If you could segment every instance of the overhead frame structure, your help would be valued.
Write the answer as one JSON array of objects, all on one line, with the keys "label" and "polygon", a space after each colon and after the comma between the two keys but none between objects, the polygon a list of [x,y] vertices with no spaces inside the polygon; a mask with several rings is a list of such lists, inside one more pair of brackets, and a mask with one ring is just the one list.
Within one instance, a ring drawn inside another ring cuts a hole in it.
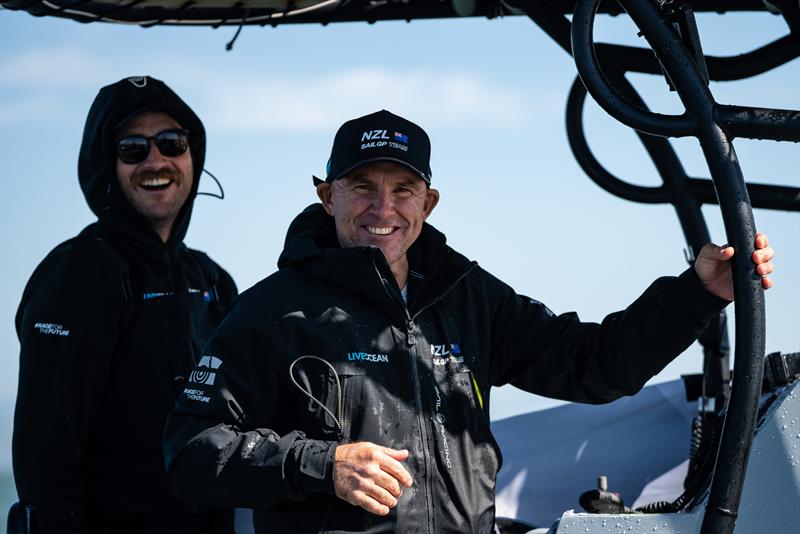
[{"label": "overhead frame structure", "polygon": [[[136,24],[141,26],[168,25],[265,25],[349,22],[359,21],[374,22],[388,20],[407,20],[464,17],[478,17],[491,18],[523,14],[499,0],[238,0],[1,0],[0,4],[7,9],[24,10],[36,16],[50,16],[70,18],[83,22],[110,22]],[[696,11],[722,12],[733,11],[763,11],[767,8],[761,0],[698,0],[693,2]],[[573,13],[574,0],[524,0],[528,5],[547,4],[561,14]],[[600,8],[600,13],[619,14],[624,13],[616,2],[605,2]]]}]

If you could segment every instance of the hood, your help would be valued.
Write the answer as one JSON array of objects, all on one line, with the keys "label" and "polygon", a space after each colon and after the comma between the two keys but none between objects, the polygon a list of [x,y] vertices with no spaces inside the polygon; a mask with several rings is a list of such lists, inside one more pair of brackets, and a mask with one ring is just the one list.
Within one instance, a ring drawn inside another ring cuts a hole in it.
[{"label": "hood", "polygon": [[201,121],[188,105],[163,82],[148,76],[142,76],[123,79],[100,90],[89,111],[85,126],[79,155],[78,170],[80,185],[89,207],[101,222],[114,231],[141,244],[162,250],[161,240],[150,227],[146,219],[134,211],[120,189],[116,176],[116,157],[113,143],[116,131],[133,116],[146,111],[164,112],[172,117],[184,128],[189,130],[189,141],[193,166],[193,181],[190,195],[178,215],[173,226],[168,245],[173,247],[181,243],[187,231],[204,163],[206,139],[204,128]]},{"label": "hood", "polygon": [[307,207],[294,219],[290,225],[285,239],[284,248],[278,260],[278,268],[282,269],[292,264],[300,263],[313,258],[322,256],[325,249],[331,249],[340,248],[333,218],[327,214],[321,204],[317,203]]}]

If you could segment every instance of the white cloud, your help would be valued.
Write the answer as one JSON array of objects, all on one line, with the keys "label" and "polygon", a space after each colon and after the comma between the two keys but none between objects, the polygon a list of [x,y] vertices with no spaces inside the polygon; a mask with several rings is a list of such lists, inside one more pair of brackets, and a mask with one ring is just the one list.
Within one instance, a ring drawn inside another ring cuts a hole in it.
[{"label": "white cloud", "polygon": [[96,87],[97,81],[108,74],[103,61],[86,49],[74,47],[65,47],[61,48],[43,48],[27,50],[2,61],[2,86],[17,87],[47,87],[51,90],[67,87],[74,88]]},{"label": "white cloud", "polygon": [[[192,62],[166,66],[158,60],[148,62],[152,73],[166,72],[168,82],[195,107],[209,128],[224,131],[274,132],[278,131],[296,133],[329,132],[344,121],[385,107],[428,126],[451,126],[480,125],[484,127],[521,127],[530,122],[535,110],[521,90],[507,89],[475,72],[437,70],[430,68],[405,69],[374,66],[362,66],[319,75],[266,75],[229,66],[217,70],[210,83],[206,66]],[[2,61],[2,88],[4,94],[3,123],[46,119],[49,113],[74,105],[75,92],[87,93],[82,97],[89,101],[100,86],[127,75],[116,62],[110,61],[102,52],[74,46],[70,47],[26,50]]]},{"label": "white cloud", "polygon": [[16,99],[12,99],[4,97],[0,106],[0,119],[4,124],[19,123],[27,123],[34,124],[40,122],[50,122],[70,116],[74,111],[67,101],[55,95],[32,95]]},{"label": "white cloud", "polygon": [[291,79],[267,77],[215,83],[212,90],[202,96],[205,119],[210,126],[229,130],[309,132],[329,131],[348,119],[386,107],[404,116],[431,124],[463,125],[473,123],[503,127],[523,125],[532,113],[521,95],[488,82],[474,73],[441,72],[425,69],[403,71],[374,67],[362,67],[324,76]]}]

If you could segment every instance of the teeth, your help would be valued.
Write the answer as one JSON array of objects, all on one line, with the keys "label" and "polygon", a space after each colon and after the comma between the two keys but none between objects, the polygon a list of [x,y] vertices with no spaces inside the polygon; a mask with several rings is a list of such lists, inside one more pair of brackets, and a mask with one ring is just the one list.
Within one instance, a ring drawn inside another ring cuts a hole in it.
[{"label": "teeth", "polygon": [[142,181],[141,185],[147,187],[153,187],[167,185],[171,181],[167,178],[160,178],[157,177],[153,178],[149,178]]},{"label": "teeth", "polygon": [[372,234],[381,235],[387,235],[393,232],[393,227],[380,227],[366,226],[367,231]]}]

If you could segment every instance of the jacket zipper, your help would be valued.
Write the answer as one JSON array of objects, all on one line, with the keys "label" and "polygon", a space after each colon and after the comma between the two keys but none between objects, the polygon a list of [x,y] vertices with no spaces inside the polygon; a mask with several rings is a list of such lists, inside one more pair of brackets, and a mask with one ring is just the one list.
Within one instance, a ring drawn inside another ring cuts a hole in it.
[{"label": "jacket zipper", "polygon": [[371,256],[372,264],[383,287],[390,299],[395,302],[402,311],[406,328],[408,351],[411,363],[418,423],[422,444],[424,464],[424,480],[427,523],[427,534],[433,534],[432,494],[431,479],[431,463],[426,425],[424,424],[421,384],[416,358],[416,340],[413,320],[410,315],[407,305],[402,300],[398,301],[393,294],[378,266],[374,251]]},{"label": "jacket zipper", "polygon": [[343,376],[341,379],[341,383],[338,400],[338,409],[339,427],[340,439],[344,439],[344,414],[345,400],[347,377]]},{"label": "jacket zipper", "polygon": [[433,532],[432,502],[431,498],[432,492],[430,470],[431,461],[430,456],[427,429],[424,423],[423,414],[421,384],[416,357],[416,344],[414,334],[414,320],[426,309],[443,299],[465,277],[476,267],[478,263],[474,263],[445,290],[427,304],[419,309],[412,317],[407,307],[403,307],[406,315],[407,333],[412,365],[420,430],[423,442],[425,473],[426,509],[428,516],[427,530],[429,534]]},{"label": "jacket zipper", "polygon": [[422,440],[425,472],[424,473],[426,505],[427,521],[427,531],[429,534],[433,533],[432,500],[431,496],[432,492],[430,471],[432,462],[430,456],[427,429],[424,422],[421,384],[417,361],[417,356],[416,343],[414,329],[414,323],[406,308],[407,332],[407,344],[408,344],[413,376],[420,434]]},{"label": "jacket zipper", "polygon": [[[431,475],[431,464],[427,428],[425,424],[423,414],[422,389],[417,359],[416,340],[414,328],[414,320],[425,310],[441,300],[464,278],[478,265],[473,261],[469,268],[464,271],[447,289],[443,291],[434,299],[418,310],[412,318],[407,303],[403,302],[401,307],[405,317],[407,338],[414,382],[416,404],[418,415],[418,422],[422,441],[425,473],[424,472],[427,521],[427,534],[432,534],[434,530],[433,519],[433,513]],[[391,292],[384,277],[380,272],[373,252],[372,263],[384,289],[392,300],[396,301]]]}]

